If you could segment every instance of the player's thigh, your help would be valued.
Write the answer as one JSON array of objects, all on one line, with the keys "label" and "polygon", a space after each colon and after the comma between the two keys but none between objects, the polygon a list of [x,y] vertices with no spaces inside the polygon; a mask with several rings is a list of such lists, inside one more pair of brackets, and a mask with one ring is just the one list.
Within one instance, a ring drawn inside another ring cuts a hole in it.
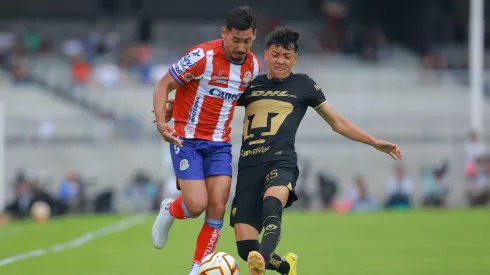
[{"label": "player's thigh", "polygon": [[196,148],[198,145],[198,141],[190,139],[183,139],[183,144],[181,148],[170,143],[170,152],[173,166],[175,174],[177,179],[182,180],[204,180],[203,156]]},{"label": "player's thigh", "polygon": [[178,179],[184,203],[189,213],[193,216],[198,216],[206,210],[208,203],[207,189],[204,180],[186,180]]},{"label": "player's thigh", "polygon": [[213,176],[224,175],[231,177],[232,175],[232,145],[228,142],[224,142],[206,141],[206,148],[202,150],[203,160],[203,173],[206,178]]},{"label": "player's thigh", "polygon": [[201,154],[195,149],[197,143],[193,140],[184,139],[182,148],[171,144],[170,147],[170,153],[175,174],[184,199],[184,202],[189,212],[201,212],[206,208],[208,201],[206,186],[205,184],[203,170],[203,159]]},{"label": "player's thigh", "polygon": [[206,218],[211,219],[223,219],[224,214],[226,210],[226,206],[229,196],[231,185],[231,177],[227,175],[217,175],[211,176],[205,178],[208,199],[208,203],[206,211]]},{"label": "player's thigh", "polygon": [[299,176],[299,172],[297,168],[292,165],[283,165],[279,162],[278,165],[272,167],[269,173],[265,178],[265,182],[266,190],[264,194],[264,198],[270,196],[278,198],[282,203],[284,207],[288,207],[292,205],[292,203],[298,199],[294,191],[296,186],[296,182]]},{"label": "player's thigh", "polygon": [[[235,228],[235,225],[240,224],[245,224],[255,229],[260,234],[262,227],[262,207],[263,181],[263,176],[259,167],[250,167],[252,168],[239,169],[235,193],[232,204],[232,209],[230,217],[230,226]],[[244,226],[239,225],[243,230]],[[242,234],[247,234],[245,230]]]}]

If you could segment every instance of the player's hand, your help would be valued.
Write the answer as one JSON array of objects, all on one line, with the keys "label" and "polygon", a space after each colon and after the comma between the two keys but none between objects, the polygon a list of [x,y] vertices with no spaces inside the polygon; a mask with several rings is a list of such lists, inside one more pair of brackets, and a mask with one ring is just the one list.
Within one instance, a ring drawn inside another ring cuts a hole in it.
[{"label": "player's hand", "polygon": [[157,122],[157,128],[164,140],[172,144],[182,147],[182,141],[173,135],[173,128],[165,122]]},{"label": "player's hand", "polygon": [[[175,99],[168,99],[167,104],[166,111],[165,122],[167,123],[171,120],[173,115],[173,111]],[[156,123],[156,117],[153,121],[153,123]],[[153,113],[154,113],[154,110],[150,111]]]},{"label": "player's hand", "polygon": [[401,160],[403,156],[398,146],[398,145],[382,140],[376,140],[373,146],[376,149],[382,152],[386,153],[396,160]]},{"label": "player's hand", "polygon": [[166,113],[165,120],[167,123],[172,119],[174,106],[174,99],[168,99],[166,110]]}]

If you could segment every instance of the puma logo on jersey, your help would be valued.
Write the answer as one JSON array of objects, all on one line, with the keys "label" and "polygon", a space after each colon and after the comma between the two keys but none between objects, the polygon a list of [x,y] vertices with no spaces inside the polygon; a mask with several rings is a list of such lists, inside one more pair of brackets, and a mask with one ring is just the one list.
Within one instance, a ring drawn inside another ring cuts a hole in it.
[{"label": "puma logo on jersey", "polygon": [[285,97],[290,96],[288,93],[288,91],[252,91],[251,96],[251,97],[264,96],[272,96]]}]

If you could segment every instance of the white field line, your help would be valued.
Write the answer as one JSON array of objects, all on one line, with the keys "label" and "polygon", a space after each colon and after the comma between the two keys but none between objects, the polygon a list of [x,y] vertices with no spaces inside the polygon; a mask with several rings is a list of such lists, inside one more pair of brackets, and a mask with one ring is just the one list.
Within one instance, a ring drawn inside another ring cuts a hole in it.
[{"label": "white field line", "polygon": [[71,249],[79,247],[84,245],[96,239],[124,231],[135,225],[143,223],[147,218],[144,216],[136,216],[136,217],[125,219],[118,222],[112,225],[108,226],[92,231],[87,232],[79,237],[64,243],[56,244],[50,247],[44,248],[35,249],[28,252],[19,254],[6,258],[0,260],[0,267],[8,265],[13,263],[31,258],[43,256],[50,253],[57,252],[61,252],[67,249]]}]

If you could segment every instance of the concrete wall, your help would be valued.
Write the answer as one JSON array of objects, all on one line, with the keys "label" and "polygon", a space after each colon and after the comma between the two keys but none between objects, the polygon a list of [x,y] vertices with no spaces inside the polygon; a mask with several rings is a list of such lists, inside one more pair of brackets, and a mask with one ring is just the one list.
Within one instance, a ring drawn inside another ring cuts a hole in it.
[{"label": "concrete wall", "polygon": [[[127,183],[133,172],[137,169],[143,168],[151,173],[155,178],[161,178],[172,173],[170,167],[164,165],[163,154],[168,153],[167,146],[162,143],[146,143],[140,144],[112,143],[98,146],[82,145],[61,146],[47,145],[35,147],[31,146],[8,147],[6,151],[6,170],[8,179],[11,179],[18,168],[25,167],[45,175],[49,180],[49,188],[54,190],[62,178],[68,170],[75,169],[97,179],[97,185],[91,188],[92,192],[111,186],[120,189]],[[383,198],[387,182],[390,177],[392,161],[389,157],[369,147],[341,139],[328,139],[324,141],[306,142],[298,141],[297,150],[301,156],[311,160],[312,169],[315,173],[319,171],[327,171],[340,179],[342,187],[340,191],[345,191],[350,185],[355,174],[362,174],[366,176],[371,190],[378,199]],[[438,142],[434,143],[415,144],[400,142],[405,158],[403,163],[416,184],[415,188],[417,196],[420,192],[419,176],[421,166],[434,165],[441,159],[447,159],[451,161],[451,168],[448,178],[452,190],[451,204],[461,204],[463,200],[461,191],[464,187],[463,174],[462,148],[459,144]],[[239,150],[239,143],[237,139],[233,148],[235,160],[234,167],[236,172],[237,157]],[[314,181],[310,181],[307,188],[313,193],[316,189]],[[315,179],[316,175],[309,179]]]}]

